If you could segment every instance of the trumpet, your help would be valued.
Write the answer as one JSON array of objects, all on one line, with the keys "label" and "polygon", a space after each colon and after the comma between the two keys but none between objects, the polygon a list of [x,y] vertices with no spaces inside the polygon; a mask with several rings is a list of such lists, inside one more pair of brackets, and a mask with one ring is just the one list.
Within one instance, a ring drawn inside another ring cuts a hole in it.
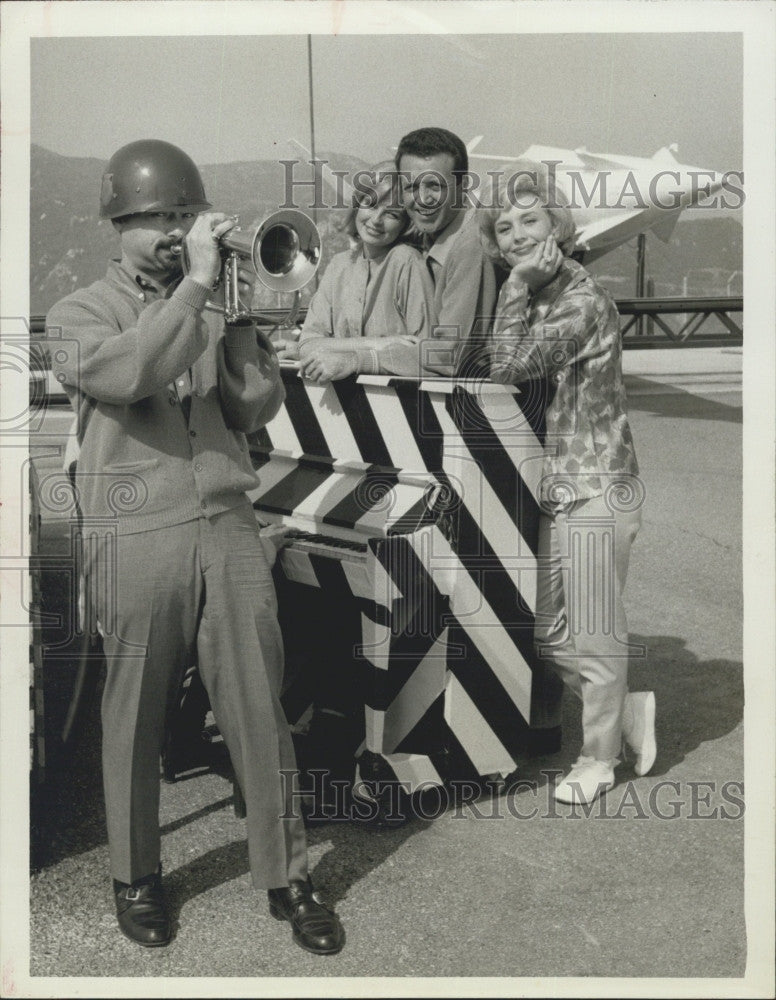
[{"label": "trumpet", "polygon": [[[245,319],[261,319],[263,314],[246,307],[240,299],[238,283],[238,265],[247,260],[264,286],[274,291],[294,293],[295,298],[289,313],[279,325],[291,324],[299,307],[300,291],[314,276],[321,260],[321,239],[316,225],[306,214],[295,209],[282,209],[270,215],[257,227],[244,231],[237,225],[218,239],[222,260],[221,281],[224,287],[224,301],[223,312],[227,322],[232,323]],[[189,263],[185,241],[171,246],[171,253],[181,257],[184,274],[189,272]]]}]

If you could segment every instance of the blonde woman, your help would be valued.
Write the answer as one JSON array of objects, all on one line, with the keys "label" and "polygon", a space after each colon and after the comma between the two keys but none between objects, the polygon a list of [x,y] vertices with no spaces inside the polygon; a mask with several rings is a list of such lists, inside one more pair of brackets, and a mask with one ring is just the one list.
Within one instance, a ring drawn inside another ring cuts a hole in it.
[{"label": "blonde woman", "polygon": [[510,272],[499,294],[491,342],[491,380],[515,385],[530,379],[548,379],[554,393],[547,407],[545,456],[542,480],[535,637],[538,651],[582,701],[583,746],[577,762],[555,789],[555,798],[564,802],[589,802],[613,786],[623,738],[634,753],[636,774],[648,773],[656,756],[654,726],[655,704],[653,692],[628,693],[628,631],[622,596],[632,543],[640,526],[643,493],[628,419],[622,375],[619,317],[613,300],[582,266],[568,257],[574,248],[574,224],[567,202],[543,164],[522,163],[498,190],[493,206],[479,214],[483,247]]},{"label": "blonde woman", "polygon": [[419,342],[430,335],[435,320],[433,280],[419,251],[402,241],[410,222],[401,202],[398,177],[391,162],[376,165],[369,173],[371,182],[360,186],[341,228],[351,236],[352,248],[332,257],[309,307],[299,340],[300,373],[311,380],[323,382],[358,373],[420,376]]}]

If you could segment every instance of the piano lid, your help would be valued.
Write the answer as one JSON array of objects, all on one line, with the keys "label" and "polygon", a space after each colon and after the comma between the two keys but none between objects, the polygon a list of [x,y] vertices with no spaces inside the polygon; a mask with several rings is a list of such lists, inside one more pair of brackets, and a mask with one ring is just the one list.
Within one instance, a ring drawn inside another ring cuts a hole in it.
[{"label": "piano lid", "polygon": [[374,467],[418,473],[436,472],[442,465],[442,438],[431,442],[421,408],[431,410],[428,393],[418,392],[418,380],[380,376],[349,378],[320,385],[301,379],[294,369],[281,369],[286,391],[286,400],[280,411],[267,427],[267,448],[298,457],[306,456],[332,460],[364,469]]},{"label": "piano lid", "polygon": [[299,460],[276,452],[259,469],[260,485],[248,494],[256,509],[271,520],[342,538],[357,536],[369,538],[414,531],[433,520],[432,507],[439,489],[433,476],[407,476],[394,470],[375,468],[363,471],[329,462],[312,460],[307,456]]},{"label": "piano lid", "polygon": [[251,458],[261,483],[250,495],[256,509],[274,520],[347,539],[349,532],[370,537],[409,532],[438,519],[436,503],[442,490],[455,495],[456,487],[446,470],[455,449],[467,456],[471,447],[500,452],[512,447],[524,424],[534,445],[542,452],[532,430],[532,393],[522,394],[524,413],[520,412],[514,387],[485,383],[464,384],[450,379],[413,379],[388,376],[358,376],[320,385],[301,379],[295,369],[281,369],[286,391],[285,401],[276,417],[261,431],[249,438]]},{"label": "piano lid", "polygon": [[259,477],[259,486],[249,494],[255,508],[269,519],[339,537],[384,537],[389,534],[411,532],[434,519],[431,508],[439,490],[437,472],[442,468],[442,438],[427,436],[419,406],[430,405],[421,403],[417,380],[399,380],[383,377],[367,384],[355,377],[320,385],[301,379],[295,370],[282,369],[287,396],[278,414],[263,430],[249,437],[251,459]]}]

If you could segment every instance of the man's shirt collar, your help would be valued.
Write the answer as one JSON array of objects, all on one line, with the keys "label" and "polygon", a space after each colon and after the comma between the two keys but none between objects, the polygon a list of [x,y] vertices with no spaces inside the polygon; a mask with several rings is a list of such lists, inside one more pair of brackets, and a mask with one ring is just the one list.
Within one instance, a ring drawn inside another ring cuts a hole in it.
[{"label": "man's shirt collar", "polygon": [[452,220],[436,237],[433,243],[426,252],[426,257],[435,261],[439,266],[444,266],[454,240],[467,218],[471,216],[472,209],[459,209]]},{"label": "man's shirt collar", "polygon": [[140,296],[148,295],[152,296],[165,297],[169,296],[177,285],[177,281],[172,282],[168,287],[163,286],[124,260],[115,259],[110,262],[110,270],[114,278],[127,285]]}]

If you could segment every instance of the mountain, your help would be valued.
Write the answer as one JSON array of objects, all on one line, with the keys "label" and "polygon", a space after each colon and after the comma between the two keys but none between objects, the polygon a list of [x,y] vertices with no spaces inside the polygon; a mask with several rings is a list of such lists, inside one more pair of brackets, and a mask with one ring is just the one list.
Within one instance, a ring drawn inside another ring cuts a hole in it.
[{"label": "mountain", "polygon": [[[700,211],[685,213],[681,216],[669,242],[664,244],[651,231],[646,234],[646,275],[654,282],[653,292],[654,296],[709,296],[742,295],[743,229],[734,212],[723,215],[707,215]],[[634,297],[636,293],[636,239],[592,263],[589,269],[616,297]]]},{"label": "mountain", "polygon": [[[39,146],[31,145],[30,301],[32,315],[44,314],[60,297],[103,276],[107,259],[118,254],[118,238],[110,222],[98,220],[98,200],[104,164],[102,160],[61,156]],[[728,287],[736,294],[742,268],[742,229],[733,217],[709,217],[700,212],[686,212],[680,218],[669,245],[647,234],[647,271],[655,280],[655,295],[669,295],[694,294],[725,294]],[[277,160],[203,166],[202,176],[209,199],[217,209],[238,215],[244,228],[256,224],[285,201],[285,170]],[[635,295],[635,240],[595,262],[591,269],[615,294],[624,297]],[[333,224],[342,213],[322,209],[316,213],[323,244],[322,270],[333,253],[347,247],[347,239]],[[345,154],[320,152],[333,170],[355,171],[368,167],[365,161]],[[289,303],[290,299],[259,289],[254,304],[266,307]],[[313,214],[306,205],[312,194],[307,186],[294,189],[303,210]],[[294,180],[309,180],[310,168],[302,164],[294,171]],[[303,292],[303,303],[310,298],[312,285]]]},{"label": "mountain", "polygon": [[[99,194],[104,164],[103,160],[61,156],[35,144],[31,145],[30,235],[30,299],[32,316],[44,314],[57,300],[77,288],[89,284],[104,274],[107,260],[120,254],[118,237],[110,221],[99,220]],[[204,186],[210,201],[218,210],[238,215],[244,229],[256,225],[285,201],[285,170],[276,160],[203,166],[201,170]],[[336,230],[329,209],[317,212],[323,245],[322,268],[333,253],[347,247],[347,238]],[[329,162],[333,169],[352,171],[366,168],[368,164],[354,157],[324,152],[318,155]],[[261,289],[254,304],[268,307],[289,302],[288,296],[281,302],[274,293]],[[307,214],[314,214],[306,205],[313,197],[309,187],[296,187],[293,194]],[[294,181],[310,180],[310,167],[302,164],[294,170]]]}]

